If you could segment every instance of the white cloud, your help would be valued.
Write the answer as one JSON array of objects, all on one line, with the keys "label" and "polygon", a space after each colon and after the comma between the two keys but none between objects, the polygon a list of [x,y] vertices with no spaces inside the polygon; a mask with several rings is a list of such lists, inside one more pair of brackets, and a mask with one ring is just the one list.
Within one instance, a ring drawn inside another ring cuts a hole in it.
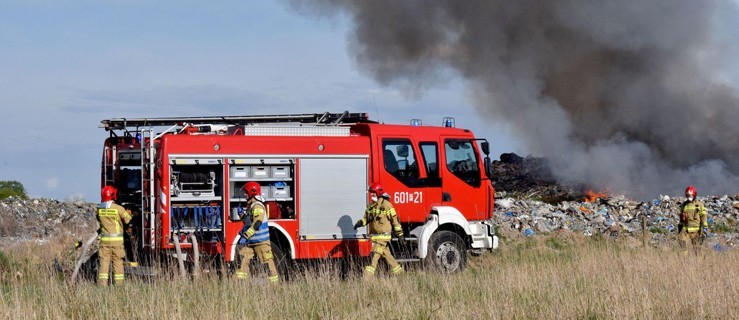
[{"label": "white cloud", "polygon": [[59,179],[55,177],[53,177],[46,180],[45,181],[46,188],[50,190],[56,190],[59,185]]}]

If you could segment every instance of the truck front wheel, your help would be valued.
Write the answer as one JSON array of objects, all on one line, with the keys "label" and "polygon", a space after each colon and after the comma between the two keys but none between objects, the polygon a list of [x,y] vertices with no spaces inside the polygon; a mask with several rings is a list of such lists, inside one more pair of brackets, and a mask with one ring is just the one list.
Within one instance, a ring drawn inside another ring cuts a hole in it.
[{"label": "truck front wheel", "polygon": [[442,273],[446,274],[460,272],[466,267],[467,259],[467,250],[466,245],[461,237],[455,233],[450,231],[443,230],[433,233],[429,242],[428,253],[425,259],[426,265]]}]

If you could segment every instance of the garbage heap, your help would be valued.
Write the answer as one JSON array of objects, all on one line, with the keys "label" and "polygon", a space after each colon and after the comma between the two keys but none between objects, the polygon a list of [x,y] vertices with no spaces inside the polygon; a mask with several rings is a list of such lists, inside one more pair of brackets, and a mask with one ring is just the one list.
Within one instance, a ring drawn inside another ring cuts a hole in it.
[{"label": "garbage heap", "polygon": [[11,244],[27,241],[46,241],[52,236],[58,237],[79,238],[86,237],[97,229],[98,225],[95,215],[96,204],[79,201],[70,201],[64,202],[56,200],[39,198],[35,199],[24,199],[16,197],[10,197],[0,201],[0,247],[5,247]]},{"label": "garbage heap", "polygon": [[572,201],[583,198],[582,188],[577,188],[558,183],[551,173],[545,158],[541,158],[529,156],[525,158],[513,153],[504,153],[500,155],[500,160],[493,161],[493,181],[496,191],[505,191],[509,196],[519,198],[536,198],[548,203],[558,203],[564,201]]},{"label": "garbage heap", "polygon": [[[663,196],[648,202],[640,202],[628,200],[623,196],[603,197],[591,202],[577,201],[564,201],[557,204],[550,204],[536,199],[517,199],[505,192],[496,192],[494,221],[498,227],[499,236],[505,239],[513,239],[541,234],[564,233],[577,233],[587,237],[597,235],[613,237],[634,237],[641,239],[643,230],[641,217],[645,218],[648,242],[655,247],[676,241],[680,204],[686,200],[682,197],[673,199],[668,196]],[[698,197],[699,201],[703,202],[707,211],[709,231],[704,243],[718,250],[735,247],[739,241],[739,193],[735,196],[716,196]]]}]

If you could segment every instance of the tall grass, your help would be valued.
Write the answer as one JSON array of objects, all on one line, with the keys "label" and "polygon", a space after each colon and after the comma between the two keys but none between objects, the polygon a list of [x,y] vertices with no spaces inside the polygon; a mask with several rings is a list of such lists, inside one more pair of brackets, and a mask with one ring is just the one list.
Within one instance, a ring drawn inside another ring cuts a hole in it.
[{"label": "tall grass", "polygon": [[174,276],[163,276],[149,282],[128,278],[125,286],[99,287],[87,281],[72,285],[58,279],[49,261],[53,256],[50,244],[27,246],[4,251],[0,257],[0,319],[263,319],[499,319],[663,319],[668,318],[739,319],[739,271],[737,250],[718,252],[707,250],[686,257],[673,248],[631,248],[611,240],[564,241],[554,238],[531,240],[510,244],[500,251],[470,258],[468,268],[460,274],[442,275],[413,268],[399,277],[378,276],[374,282],[365,282],[356,275],[344,280],[337,279],[336,271],[330,264],[314,268],[293,280],[276,286],[268,285],[264,275],[258,275],[247,283],[238,283],[231,279],[205,275],[197,280],[182,280]]}]

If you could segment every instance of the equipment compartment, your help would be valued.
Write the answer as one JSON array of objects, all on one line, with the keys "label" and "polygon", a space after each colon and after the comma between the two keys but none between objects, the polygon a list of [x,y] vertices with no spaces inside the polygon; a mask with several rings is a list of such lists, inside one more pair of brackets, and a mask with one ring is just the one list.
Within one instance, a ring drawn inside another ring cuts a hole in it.
[{"label": "equipment compartment", "polygon": [[280,159],[266,158],[235,158],[228,161],[230,165],[228,170],[230,179],[229,184],[228,200],[230,209],[229,216],[230,221],[238,221],[237,212],[239,206],[243,206],[246,200],[241,188],[245,183],[252,181],[260,183],[262,199],[271,206],[270,216],[275,219],[295,219],[295,183],[294,179],[295,169],[295,159],[285,158]]},{"label": "equipment compartment", "polygon": [[220,192],[221,172],[223,171],[218,166],[206,165],[195,166],[189,165],[183,166],[173,165],[170,178],[170,194],[173,200],[180,198],[194,198],[201,199],[217,197]]}]

